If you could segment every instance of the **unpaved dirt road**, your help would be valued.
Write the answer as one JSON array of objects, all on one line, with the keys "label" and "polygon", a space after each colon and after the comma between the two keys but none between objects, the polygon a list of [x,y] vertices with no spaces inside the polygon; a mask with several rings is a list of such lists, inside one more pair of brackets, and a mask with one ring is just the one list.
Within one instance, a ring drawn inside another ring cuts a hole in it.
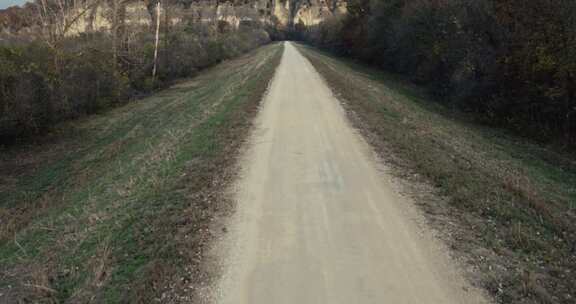
[{"label": "unpaved dirt road", "polygon": [[224,257],[224,274],[217,291],[218,302],[227,304],[334,303],[448,304],[487,303],[480,291],[468,285],[447,257],[447,253],[425,228],[411,201],[398,194],[389,176],[382,172],[369,147],[349,124],[339,103],[314,69],[292,44],[286,43],[283,58],[257,120],[252,141],[242,162],[243,174],[237,184],[238,211],[231,221],[229,234],[219,247]]}]

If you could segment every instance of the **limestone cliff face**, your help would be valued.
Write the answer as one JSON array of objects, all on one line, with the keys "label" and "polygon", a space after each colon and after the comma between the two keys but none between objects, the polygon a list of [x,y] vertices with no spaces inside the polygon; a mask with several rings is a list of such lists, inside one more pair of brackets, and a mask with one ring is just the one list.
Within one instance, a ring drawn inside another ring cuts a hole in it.
[{"label": "limestone cliff face", "polygon": [[346,0],[272,0],[274,3],[274,9],[273,14],[280,22],[281,26],[291,26],[299,23],[308,26],[317,24],[329,17],[342,15],[346,13]]},{"label": "limestone cliff face", "polygon": [[[227,1],[217,0],[197,0],[190,2],[167,5],[161,5],[160,17],[163,23],[167,21],[163,18],[167,16],[171,25],[196,22],[209,23],[219,21],[225,21],[233,27],[238,27],[242,21],[257,21],[263,23],[273,22],[274,0]],[[149,26],[156,21],[156,0],[133,0],[115,12],[114,8],[107,2],[91,7],[85,13],[86,7],[79,7],[71,11],[69,15],[74,16],[82,14],[68,31],[66,35],[75,35],[79,33],[91,31],[103,31],[110,30],[114,23],[114,18],[122,18],[122,25],[127,27],[140,26]]]},{"label": "limestone cliff face", "polygon": [[[310,25],[315,25],[330,16],[346,14],[346,0],[179,0],[168,6],[162,6],[161,14],[162,22],[168,22],[173,25],[196,22],[215,23],[223,21],[231,27],[238,28],[242,22],[257,22],[277,27],[281,29],[288,29],[297,24]],[[129,0],[119,7],[113,7],[114,1],[101,1],[96,5],[90,1],[83,1],[84,4],[70,10],[66,20],[71,23],[66,28],[66,35],[71,36],[85,32],[98,31],[110,31],[116,23],[125,28],[147,28],[156,22],[156,6],[157,0]],[[25,33],[25,27],[21,33]]]},{"label": "limestone cliff face", "polygon": [[302,24],[308,26],[317,24],[329,17],[334,16],[338,16],[346,14],[346,2],[343,0],[305,0],[295,1],[293,0],[294,4],[292,19],[293,24]]}]

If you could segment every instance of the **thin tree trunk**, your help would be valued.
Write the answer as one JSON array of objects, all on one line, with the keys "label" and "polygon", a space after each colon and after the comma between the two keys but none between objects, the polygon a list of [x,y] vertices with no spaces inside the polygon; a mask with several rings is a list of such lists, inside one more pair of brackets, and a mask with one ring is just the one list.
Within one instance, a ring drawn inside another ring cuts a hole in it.
[{"label": "thin tree trunk", "polygon": [[156,75],[157,69],[158,50],[159,40],[160,19],[160,11],[161,5],[159,0],[157,4],[156,23],[155,46],[154,57],[154,62],[152,76],[154,81]]}]

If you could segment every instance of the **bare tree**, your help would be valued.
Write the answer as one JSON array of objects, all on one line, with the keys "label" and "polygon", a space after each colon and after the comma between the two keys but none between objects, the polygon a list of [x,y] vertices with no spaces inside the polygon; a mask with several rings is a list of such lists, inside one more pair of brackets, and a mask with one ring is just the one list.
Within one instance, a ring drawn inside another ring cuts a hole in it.
[{"label": "bare tree", "polygon": [[44,39],[47,44],[53,48],[66,36],[74,25],[84,16],[90,11],[102,3],[102,0],[85,0],[81,1],[75,0],[39,0],[36,2],[37,8],[37,15],[42,27],[44,35]]},{"label": "bare tree", "polygon": [[155,79],[156,74],[157,70],[158,48],[159,42],[160,20],[161,6],[161,2],[159,1],[157,2],[156,17],[156,25],[155,40],[154,61],[153,69],[152,74],[153,79]]}]

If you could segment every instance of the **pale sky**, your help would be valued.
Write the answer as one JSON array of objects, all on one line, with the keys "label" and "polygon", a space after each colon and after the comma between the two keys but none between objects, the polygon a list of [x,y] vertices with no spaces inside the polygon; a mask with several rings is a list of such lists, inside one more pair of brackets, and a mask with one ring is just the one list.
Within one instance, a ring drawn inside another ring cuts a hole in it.
[{"label": "pale sky", "polygon": [[26,0],[0,0],[0,9],[4,9],[11,6],[16,5],[21,5],[28,1]]}]

